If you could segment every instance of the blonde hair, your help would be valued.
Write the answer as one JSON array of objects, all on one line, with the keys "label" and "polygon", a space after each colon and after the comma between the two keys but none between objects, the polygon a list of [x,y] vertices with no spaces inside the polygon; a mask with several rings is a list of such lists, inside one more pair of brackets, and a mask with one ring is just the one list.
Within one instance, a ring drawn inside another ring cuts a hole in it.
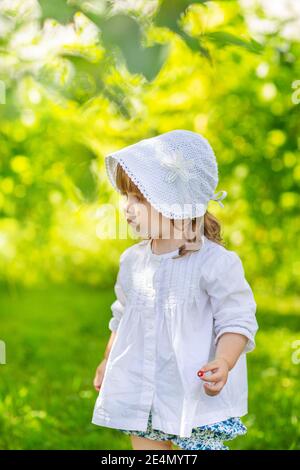
[{"label": "blonde hair", "polygon": [[[184,256],[192,252],[200,250],[202,245],[201,236],[201,226],[202,226],[203,234],[209,239],[220,245],[225,246],[225,242],[222,237],[221,232],[221,226],[217,218],[207,211],[203,214],[205,215],[191,219],[180,220],[170,219],[173,226],[178,229],[178,223],[183,225],[184,244],[179,247],[178,257]],[[121,165],[118,162],[116,169],[116,184],[122,195],[125,195],[130,192],[136,193],[142,201],[147,201],[145,197],[123,169]],[[194,238],[190,238],[190,231],[196,234]],[[203,229],[204,224],[204,231]]]}]

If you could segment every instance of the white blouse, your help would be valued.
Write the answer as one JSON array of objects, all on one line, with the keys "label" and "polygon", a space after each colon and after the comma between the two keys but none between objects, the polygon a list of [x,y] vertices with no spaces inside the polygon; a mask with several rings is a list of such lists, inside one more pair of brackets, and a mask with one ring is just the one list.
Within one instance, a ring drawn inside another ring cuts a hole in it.
[{"label": "white blouse", "polygon": [[[204,244],[198,252],[193,252],[181,258],[173,259],[179,249],[163,254],[153,254],[150,240],[143,240],[126,249],[120,256],[120,266],[115,286],[116,299],[111,306],[112,314],[108,327],[112,331],[116,331],[116,336],[109,354],[101,387],[94,407],[92,424],[120,429],[146,431],[150,409],[152,413],[152,428],[183,437],[190,437],[192,428],[247,414],[248,396],[246,354],[255,348],[255,335],[258,329],[256,318],[256,303],[251,289],[246,279],[242,263],[238,255],[204,236]],[[235,365],[229,373],[227,382],[219,394],[211,397],[205,393],[202,380],[196,375],[199,369],[214,358],[218,339],[225,332],[241,333],[248,338],[248,343]]]}]

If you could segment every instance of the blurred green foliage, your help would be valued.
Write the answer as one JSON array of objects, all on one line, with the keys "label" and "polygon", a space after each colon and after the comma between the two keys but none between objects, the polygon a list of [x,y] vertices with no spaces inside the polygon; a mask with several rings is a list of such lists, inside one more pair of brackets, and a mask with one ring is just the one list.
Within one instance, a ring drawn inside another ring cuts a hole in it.
[{"label": "blurred green foliage", "polygon": [[[117,203],[118,197],[109,185],[104,169],[103,156],[109,151],[134,142],[142,138],[176,128],[189,128],[204,134],[215,148],[220,170],[220,187],[229,190],[225,209],[221,210],[215,205],[211,208],[224,226],[223,234],[230,248],[239,250],[254,288],[263,293],[271,287],[280,295],[294,291],[299,283],[300,265],[294,253],[299,253],[298,221],[299,185],[299,107],[292,102],[292,83],[299,75],[299,43],[283,40],[279,34],[269,33],[259,42],[250,37],[238,2],[179,2],[141,2],[138,8],[124,7],[124,2],[101,2],[91,3],[36,1],[27,2],[4,2],[0,10],[2,25],[0,56],[1,64],[0,79],[5,85],[5,104],[0,105],[0,151],[1,155],[0,206],[0,262],[2,283],[63,282],[68,279],[93,285],[111,285],[120,253],[129,242],[101,238],[105,221],[99,209],[103,203]],[[149,65],[154,74],[150,79],[146,69]],[[107,266],[115,267],[108,273]],[[145,53],[145,63],[140,57]]]},{"label": "blurred green foliage", "polygon": [[[107,274],[107,264],[116,267],[119,252],[126,246],[126,240],[104,240],[99,237],[103,223],[99,209],[102,204],[118,201],[104,173],[103,156],[110,150],[150,135],[178,127],[192,128],[205,133],[205,121],[216,105],[214,97],[210,97],[212,79],[215,75],[213,57],[221,59],[220,48],[224,47],[224,64],[236,61],[232,54],[239,54],[247,60],[255,60],[249,50],[261,52],[262,47],[249,36],[237,5],[231,2],[173,2],[144,2],[138,8],[124,7],[124,2],[91,2],[39,1],[22,2],[17,1],[1,3],[0,58],[1,62],[0,79],[5,87],[5,102],[0,107],[0,150],[1,154],[0,209],[0,262],[2,282],[31,284],[48,281],[63,282],[67,279],[93,284],[111,285],[114,273]],[[226,52],[226,44],[235,44],[234,50]],[[220,158],[221,169],[224,161]]]}]

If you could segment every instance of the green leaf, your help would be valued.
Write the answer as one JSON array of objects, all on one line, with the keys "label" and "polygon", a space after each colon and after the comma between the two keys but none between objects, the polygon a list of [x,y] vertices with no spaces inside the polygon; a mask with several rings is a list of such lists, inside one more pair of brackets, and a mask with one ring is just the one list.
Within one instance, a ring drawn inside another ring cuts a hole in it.
[{"label": "green leaf", "polygon": [[67,0],[38,0],[41,7],[42,15],[42,20],[48,18],[52,18],[56,20],[61,23],[65,24],[71,21],[75,12],[79,10],[79,8],[76,8],[70,5]]},{"label": "green leaf", "polygon": [[252,52],[257,53],[261,53],[263,49],[262,45],[256,41],[252,39],[248,41],[244,40],[230,33],[221,31],[214,31],[216,32],[211,32],[203,34],[204,37],[216,43],[220,47],[228,45],[234,45],[242,47]]},{"label": "green leaf", "polygon": [[200,39],[198,38],[192,37],[187,34],[183,31],[180,31],[179,34],[192,51],[197,52],[198,52],[212,63],[212,59],[211,55],[209,51],[206,47],[202,45]]},{"label": "green leaf", "polygon": [[203,3],[201,4],[207,3],[208,0],[196,0],[192,1],[186,0],[175,0],[171,1],[167,0],[163,0],[161,3],[159,8],[154,18],[154,22],[157,26],[170,28],[173,32],[179,32],[178,21],[180,17],[185,11],[189,5],[197,3]]},{"label": "green leaf", "polygon": [[104,43],[107,49],[110,49],[112,45],[117,45],[122,52],[127,66],[131,74],[140,73],[144,75],[147,80],[151,80],[155,78],[167,57],[169,49],[169,45],[156,44],[150,47],[142,47],[142,34],[140,24],[134,19],[126,15],[118,14],[103,22],[102,27],[102,34]]},{"label": "green leaf", "polygon": [[93,173],[92,168],[92,162],[96,157],[94,153],[90,151],[87,147],[79,143],[75,143],[70,147],[73,151],[68,158],[66,162],[66,169],[76,187],[79,189],[82,196],[84,200],[88,202],[92,202],[96,199],[97,195],[97,182]]}]

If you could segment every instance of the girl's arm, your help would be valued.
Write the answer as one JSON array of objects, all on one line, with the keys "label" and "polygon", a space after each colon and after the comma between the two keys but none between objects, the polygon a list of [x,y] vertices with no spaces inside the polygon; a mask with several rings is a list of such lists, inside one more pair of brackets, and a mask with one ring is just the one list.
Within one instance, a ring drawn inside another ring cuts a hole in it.
[{"label": "girl's arm", "polygon": [[[238,255],[233,251],[224,251],[214,264],[212,270],[206,273],[204,283],[207,292],[210,298],[214,323],[215,340],[215,359],[202,367],[196,374],[206,383],[204,384],[205,392],[209,395],[217,395],[222,389],[227,381],[229,371],[234,367],[241,354],[251,352],[255,347],[255,335],[258,328],[258,324],[256,318],[256,304],[253,293],[249,284],[245,277],[244,269],[241,261]],[[210,370],[213,374],[206,376],[203,375]]]},{"label": "girl's arm", "polygon": [[112,315],[109,321],[108,328],[110,329],[111,333],[110,337],[105,349],[104,356],[100,363],[97,367],[93,382],[95,389],[99,392],[104,376],[109,355],[116,336],[116,333],[123,314],[125,309],[126,298],[122,283],[122,272],[121,267],[123,263],[126,251],[120,256],[120,267],[118,272],[117,279],[115,284],[114,289],[116,296],[115,300],[111,306]]},{"label": "girl's arm", "polygon": [[99,392],[102,383],[106,368],[106,366],[109,354],[116,335],[116,331],[112,331],[108,342],[105,350],[103,359],[101,361],[97,367],[93,381],[93,385],[96,391]]},{"label": "girl's arm", "polygon": [[225,251],[215,262],[212,269],[204,274],[203,284],[209,297],[214,322],[215,342],[216,347],[221,337],[226,333],[234,333],[246,336],[248,339],[243,352],[248,353],[254,350],[255,346],[255,336],[258,329],[258,325],[256,317],[256,310],[257,306],[255,300],[252,290],[246,278],[242,262],[238,255],[233,251]]},{"label": "girl's arm", "polygon": [[[204,382],[205,392],[209,395],[213,396],[219,393],[227,382],[229,371],[234,367],[242,352],[244,352],[248,339],[245,335],[234,333],[225,333],[220,336],[217,345],[215,359],[204,366],[198,371],[198,375]],[[213,372],[210,376],[204,377],[204,374],[209,371]]]},{"label": "girl's arm", "polygon": [[114,341],[116,335],[116,331],[112,331],[108,342],[104,353],[104,359],[106,359],[107,360]]},{"label": "girl's arm", "polygon": [[219,339],[216,350],[215,359],[224,359],[228,363],[228,367],[229,371],[233,368],[240,356],[242,352],[243,352],[248,341],[248,339],[245,335],[234,333],[224,333]]}]

